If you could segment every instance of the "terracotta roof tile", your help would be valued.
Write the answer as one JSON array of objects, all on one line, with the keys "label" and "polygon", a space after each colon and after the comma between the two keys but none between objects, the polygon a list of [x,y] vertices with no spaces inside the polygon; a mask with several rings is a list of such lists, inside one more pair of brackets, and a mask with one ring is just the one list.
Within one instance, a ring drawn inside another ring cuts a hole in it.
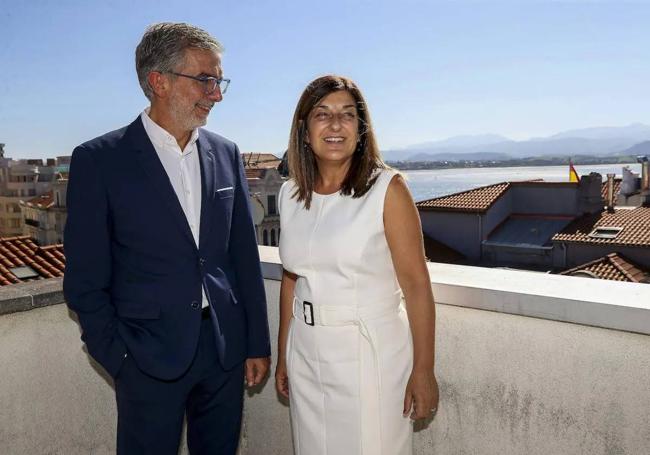
[{"label": "terracotta roof tile", "polygon": [[484,212],[500,198],[511,186],[511,182],[504,182],[495,184],[427,200],[416,203],[417,209],[432,210],[444,210],[474,212]]},{"label": "terracotta roof tile", "polygon": [[498,183],[444,196],[434,198],[422,201],[416,203],[417,209],[439,211],[456,211],[478,213],[485,212],[501,197],[513,186],[573,186],[577,185],[576,183],[562,182],[546,182],[540,179],[533,180],[506,182]]},{"label": "terracotta roof tile", "polygon": [[639,283],[650,283],[650,271],[644,269],[618,253],[610,253],[608,255],[578,266],[564,271],[559,274],[564,275],[585,275],[607,280],[632,282]]},{"label": "terracotta roof tile", "polygon": [[[650,207],[638,207],[633,209],[619,208],[611,212],[607,211],[583,216],[578,218],[558,233],[553,236],[552,241],[563,242],[597,244],[627,246],[637,246],[650,247]],[[588,236],[598,227],[612,227],[621,229],[614,238],[600,238]]]},{"label": "terracotta roof tile", "polygon": [[25,200],[25,204],[29,206],[33,206],[41,208],[51,208],[54,204],[54,200],[53,191],[51,190],[39,196],[35,197],[26,201]]},{"label": "terracotta roof tile", "polygon": [[[0,238],[0,286],[26,281],[63,276],[65,265],[65,256],[63,252],[63,245],[53,245],[40,247],[28,236],[13,237]],[[38,277],[20,279],[13,274],[10,269],[23,266],[30,266],[38,275]]]}]

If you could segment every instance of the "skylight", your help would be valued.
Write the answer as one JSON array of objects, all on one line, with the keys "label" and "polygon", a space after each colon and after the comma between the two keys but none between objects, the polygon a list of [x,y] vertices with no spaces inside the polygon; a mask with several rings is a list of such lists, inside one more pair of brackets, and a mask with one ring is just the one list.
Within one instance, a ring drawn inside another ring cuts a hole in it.
[{"label": "skylight", "polygon": [[593,230],[588,236],[592,238],[611,239],[616,238],[623,228],[617,227],[608,227],[602,226],[604,227],[598,227]]},{"label": "skylight", "polygon": [[9,268],[9,271],[14,274],[17,278],[22,280],[31,278],[35,278],[40,276],[36,271],[29,266],[21,266],[17,267]]}]

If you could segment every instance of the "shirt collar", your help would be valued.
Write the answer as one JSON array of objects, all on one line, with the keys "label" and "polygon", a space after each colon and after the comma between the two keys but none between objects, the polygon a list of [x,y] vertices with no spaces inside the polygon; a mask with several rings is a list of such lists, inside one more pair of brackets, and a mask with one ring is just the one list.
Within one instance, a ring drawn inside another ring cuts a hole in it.
[{"label": "shirt collar", "polygon": [[[150,107],[148,107],[142,112],[141,117],[144,128],[152,143],[156,149],[163,148],[170,145],[174,145],[178,148],[178,145],[175,137],[151,119],[149,115]],[[198,127],[192,131],[189,141],[184,149],[189,152],[188,147],[192,146],[197,141],[199,134]]]}]

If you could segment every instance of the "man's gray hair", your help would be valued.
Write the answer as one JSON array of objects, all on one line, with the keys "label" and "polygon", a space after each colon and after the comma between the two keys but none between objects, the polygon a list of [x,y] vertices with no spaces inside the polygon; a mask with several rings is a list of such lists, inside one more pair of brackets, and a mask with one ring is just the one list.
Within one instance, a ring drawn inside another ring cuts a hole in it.
[{"label": "man's gray hair", "polygon": [[211,50],[221,54],[224,49],[222,45],[206,31],[192,25],[184,23],[172,23],[166,22],[151,25],[146,29],[141,41],[136,49],[136,69],[140,85],[145,95],[149,100],[153,100],[153,92],[147,79],[150,72],[155,71],[163,73],[175,71],[184,59],[186,49],[191,48]]}]

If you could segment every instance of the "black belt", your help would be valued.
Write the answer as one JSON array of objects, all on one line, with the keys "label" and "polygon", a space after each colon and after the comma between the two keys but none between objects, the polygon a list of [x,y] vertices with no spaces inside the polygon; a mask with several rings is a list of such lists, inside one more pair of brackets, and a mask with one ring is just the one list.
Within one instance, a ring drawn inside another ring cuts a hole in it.
[{"label": "black belt", "polygon": [[202,307],[201,316],[203,320],[211,318],[210,317],[210,308],[211,307],[207,306],[203,308]]}]

